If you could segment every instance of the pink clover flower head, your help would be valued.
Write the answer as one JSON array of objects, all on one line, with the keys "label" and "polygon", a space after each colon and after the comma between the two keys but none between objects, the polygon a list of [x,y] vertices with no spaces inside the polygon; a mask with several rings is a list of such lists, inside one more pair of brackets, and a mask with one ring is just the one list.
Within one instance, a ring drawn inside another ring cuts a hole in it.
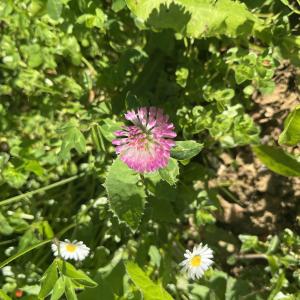
[{"label": "pink clover flower head", "polygon": [[117,138],[111,142],[116,146],[116,153],[120,155],[120,159],[131,168],[141,173],[148,172],[152,172],[167,166],[170,156],[170,150],[176,144],[172,139],[176,137],[176,133],[174,130],[174,125],[168,121],[169,119],[167,115],[164,115],[162,110],[155,107],[147,108],[143,107],[135,111],[133,110],[129,111],[125,114],[125,118],[130,121],[133,125],[127,126],[123,126],[123,130],[115,131]]}]

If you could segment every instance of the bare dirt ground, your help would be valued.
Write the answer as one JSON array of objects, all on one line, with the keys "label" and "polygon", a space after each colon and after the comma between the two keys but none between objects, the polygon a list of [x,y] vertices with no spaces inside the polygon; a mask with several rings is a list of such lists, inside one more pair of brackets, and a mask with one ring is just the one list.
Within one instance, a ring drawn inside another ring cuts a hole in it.
[{"label": "bare dirt ground", "polygon": [[[285,228],[290,228],[296,231],[300,229],[300,178],[292,177],[288,178],[274,173],[261,164],[259,160],[253,155],[249,147],[241,147],[234,153],[230,152],[224,153],[220,156],[220,166],[218,170],[218,181],[223,182],[227,182],[227,188],[232,197],[225,196],[220,198],[220,202],[223,209],[223,213],[217,217],[219,221],[228,225],[237,234],[241,232],[258,235],[263,237],[271,233],[273,234]],[[299,85],[296,70],[287,65],[283,65],[279,69],[276,76],[276,87],[273,93],[265,96],[259,95],[254,95],[253,100],[257,105],[255,110],[251,114],[255,121],[261,126],[262,132],[262,143],[277,144],[278,138],[282,130],[284,120],[291,109],[300,103]],[[285,149],[296,154],[300,154],[300,147]]]}]

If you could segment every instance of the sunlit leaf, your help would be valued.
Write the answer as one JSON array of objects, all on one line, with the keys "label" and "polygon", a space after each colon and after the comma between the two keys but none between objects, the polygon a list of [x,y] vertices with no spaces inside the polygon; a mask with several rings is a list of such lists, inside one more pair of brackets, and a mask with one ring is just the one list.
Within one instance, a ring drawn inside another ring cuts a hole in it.
[{"label": "sunlit leaf", "polygon": [[5,292],[1,289],[0,290],[0,299],[3,300],[13,300],[8,296],[7,296]]},{"label": "sunlit leaf", "polygon": [[58,278],[56,259],[48,268],[44,274],[41,280],[41,288],[38,296],[40,297],[38,298],[45,298],[51,291],[54,287]]},{"label": "sunlit leaf", "polygon": [[279,138],[279,142],[280,144],[284,144],[292,146],[294,146],[300,142],[300,106],[298,106],[289,114],[284,123],[284,129],[282,133],[280,134]]},{"label": "sunlit leaf", "polygon": [[173,299],[169,293],[161,286],[159,284],[155,284],[138,265],[133,262],[128,262],[124,265],[126,266],[126,270],[129,276],[134,283],[142,293],[144,297],[145,300],[171,300]]},{"label": "sunlit leaf", "polygon": [[175,159],[171,158],[170,159],[167,166],[164,168],[159,170],[159,173],[162,179],[169,183],[171,185],[177,184],[176,183],[178,179],[179,172],[179,168],[178,163]]},{"label": "sunlit leaf", "polygon": [[203,147],[203,144],[197,143],[196,141],[190,140],[192,141],[176,141],[176,143],[175,147],[172,148],[171,152],[171,156],[176,159],[179,160],[185,160],[190,159],[198,154],[199,154]]},{"label": "sunlit leaf", "polygon": [[59,300],[61,298],[65,291],[65,279],[64,277],[60,277],[55,283],[53,287],[53,292],[52,292],[50,300]]},{"label": "sunlit leaf", "polygon": [[63,135],[63,140],[61,148],[59,153],[58,154],[58,159],[61,160],[66,160],[70,159],[70,152],[72,149],[76,149],[76,151],[80,154],[85,153],[86,151],[86,141],[84,136],[79,129],[75,121],[70,121],[58,131]]},{"label": "sunlit leaf", "polygon": [[256,146],[252,148],[256,155],[265,166],[274,172],[284,176],[300,176],[300,163],[292,156],[280,148],[271,146],[263,145],[259,145],[261,146]]},{"label": "sunlit leaf", "polygon": [[88,287],[96,287],[97,285],[98,284],[94,281],[82,271],[77,269],[71,264],[65,261],[59,260],[57,262],[59,268],[64,275],[81,284]]},{"label": "sunlit leaf", "polygon": [[236,36],[242,33],[251,33],[254,27],[260,27],[261,21],[249,11],[245,5],[236,1],[228,0],[211,1],[209,0],[155,0],[151,1],[145,0],[126,0],[127,5],[134,14],[148,25],[161,29],[166,28],[171,28],[188,36],[198,38],[205,36],[219,36],[223,34],[230,36]]},{"label": "sunlit leaf", "polygon": [[77,296],[76,295],[74,286],[70,278],[66,277],[68,278],[65,278],[65,293],[67,300],[77,300]]},{"label": "sunlit leaf", "polygon": [[62,0],[47,0],[47,11],[50,17],[55,20],[59,19],[59,18],[61,15],[63,7],[62,2]]}]

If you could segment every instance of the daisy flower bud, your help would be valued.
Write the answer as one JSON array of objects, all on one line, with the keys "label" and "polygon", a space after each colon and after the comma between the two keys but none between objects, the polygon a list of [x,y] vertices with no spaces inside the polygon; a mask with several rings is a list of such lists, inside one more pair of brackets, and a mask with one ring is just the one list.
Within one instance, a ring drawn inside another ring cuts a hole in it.
[{"label": "daisy flower bud", "polygon": [[183,268],[182,270],[187,272],[189,277],[194,280],[194,279],[198,279],[202,277],[204,273],[212,264],[213,253],[211,249],[206,245],[202,246],[201,242],[199,246],[195,246],[192,252],[188,250],[187,249],[184,255],[185,259],[185,260],[180,263],[180,265],[184,267]]},{"label": "daisy flower bud", "polygon": [[58,241],[58,243],[52,243],[51,247],[55,257],[56,256],[60,255],[63,259],[67,260],[69,259],[73,259],[77,261],[81,261],[85,259],[88,255],[90,250],[82,241],[78,241],[74,240],[73,242],[68,241],[70,240],[65,239],[65,241]]},{"label": "daisy flower bud", "polygon": [[147,108],[143,107],[138,109],[137,111],[129,111],[125,114],[125,118],[130,121],[133,125],[127,126],[123,126],[123,130],[116,131],[115,134],[118,138],[112,142],[116,147],[116,152],[120,155],[120,159],[130,167],[140,173],[156,171],[167,166],[170,156],[170,150],[176,144],[172,139],[177,136],[174,130],[174,125],[168,121],[168,116],[163,114],[163,111],[154,107]]}]

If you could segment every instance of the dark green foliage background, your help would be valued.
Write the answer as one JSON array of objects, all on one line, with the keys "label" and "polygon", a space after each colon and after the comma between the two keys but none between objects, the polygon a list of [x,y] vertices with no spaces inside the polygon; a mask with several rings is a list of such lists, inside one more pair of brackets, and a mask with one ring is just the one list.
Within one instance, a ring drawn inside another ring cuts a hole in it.
[{"label": "dark green foliage background", "polygon": [[[276,69],[285,59],[298,68],[300,61],[300,46],[298,1],[256,1],[162,0],[145,1],[125,0],[0,0],[0,262],[24,250],[24,254],[9,264],[0,276],[1,290],[14,299],[17,288],[24,291],[23,299],[38,299],[42,275],[54,260],[48,244],[27,252],[28,248],[55,236],[65,238],[81,240],[91,248],[92,255],[83,262],[75,264],[99,284],[96,288],[83,288],[94,285],[80,273],[64,274],[66,299],[169,299],[260,299],[300,299],[299,258],[300,237],[289,228],[262,241],[255,236],[244,235],[236,236],[216,222],[215,214],[220,208],[217,196],[219,188],[208,188],[208,180],[217,177],[216,161],[221,152],[250,144],[262,162],[273,171],[286,176],[300,176],[299,159],[272,145],[260,145],[260,129],[248,114],[253,110],[252,93],[268,94],[274,90]],[[166,169],[140,177],[118,161],[112,145],[113,133],[124,123],[123,114],[127,109],[150,105],[163,108],[176,127],[178,144],[172,153],[173,157]],[[184,250],[200,242],[208,243],[215,253],[215,264],[202,280],[191,282],[178,269]],[[289,118],[280,142],[294,145],[299,143],[299,114],[296,109]],[[255,260],[245,261],[243,271],[237,279],[231,269],[240,262],[235,258],[242,252],[260,254],[263,262]],[[220,239],[232,244],[239,250],[230,257],[219,246]],[[203,187],[195,191],[194,183],[203,182]],[[84,285],[75,281],[76,277],[85,278]],[[60,262],[54,261],[54,273]],[[60,292],[58,283],[54,291]],[[77,297],[72,291],[77,287]]]}]

